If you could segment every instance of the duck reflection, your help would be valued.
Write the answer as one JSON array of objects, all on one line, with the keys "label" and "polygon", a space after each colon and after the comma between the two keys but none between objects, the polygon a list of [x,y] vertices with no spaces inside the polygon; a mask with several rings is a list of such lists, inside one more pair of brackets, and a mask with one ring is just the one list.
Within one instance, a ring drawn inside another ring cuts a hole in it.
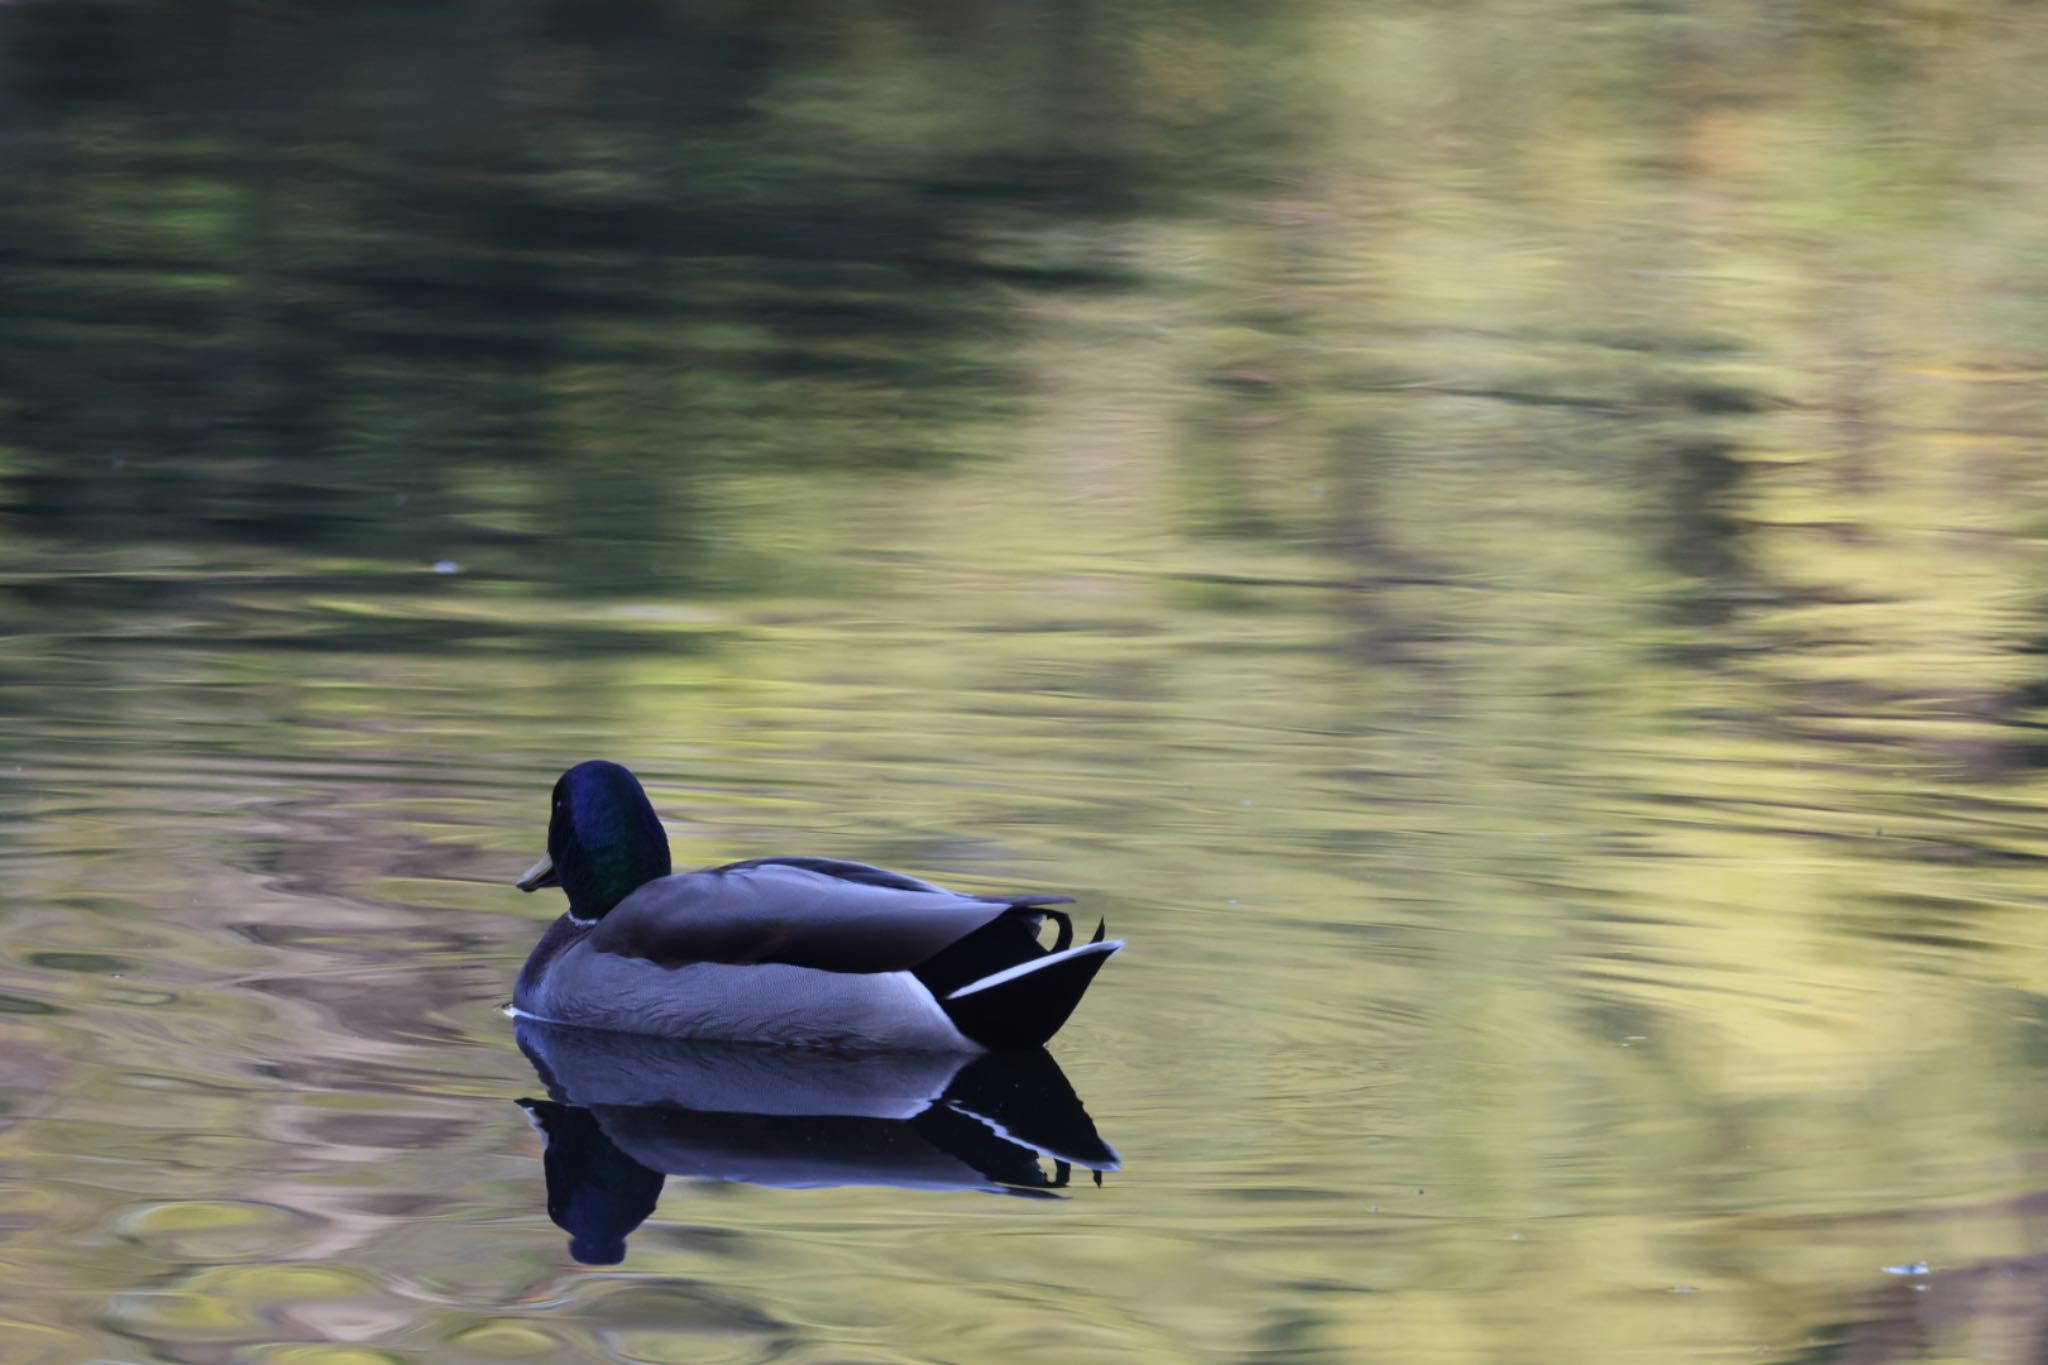
[{"label": "duck reflection", "polygon": [[798,1188],[865,1185],[1055,1197],[1077,1166],[1101,1174],[1119,1168],[1118,1156],[1099,1136],[1063,1072],[1044,1049],[971,1055],[908,1053],[839,1053],[756,1045],[642,1037],[560,1027],[521,1018],[516,1036],[550,1096],[519,1101],[543,1137],[549,1217],[571,1236],[570,1253],[584,1264],[615,1264],[624,1258],[626,1239],[652,1211],[667,1175]]}]

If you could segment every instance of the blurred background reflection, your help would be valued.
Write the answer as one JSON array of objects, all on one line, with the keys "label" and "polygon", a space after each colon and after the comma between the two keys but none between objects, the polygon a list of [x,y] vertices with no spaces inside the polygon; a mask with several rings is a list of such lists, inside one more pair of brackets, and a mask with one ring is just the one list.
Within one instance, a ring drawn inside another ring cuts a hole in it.
[{"label": "blurred background reflection", "polygon": [[[801,1361],[2038,1362],[2048,1339],[2048,871],[2048,15],[2022,0],[1362,0],[883,3],[18,0],[0,5],[0,1358],[12,1362]],[[1132,941],[1059,1040],[1060,1065],[1127,1169],[1066,1199],[672,1180],[616,1267],[579,1267],[543,1208],[541,1142],[511,1102],[536,1091],[499,1005],[551,906],[505,885],[538,853],[553,776],[592,755],[631,763],[673,824],[679,866],[781,852],[862,858],[962,886],[1065,890]]]}]

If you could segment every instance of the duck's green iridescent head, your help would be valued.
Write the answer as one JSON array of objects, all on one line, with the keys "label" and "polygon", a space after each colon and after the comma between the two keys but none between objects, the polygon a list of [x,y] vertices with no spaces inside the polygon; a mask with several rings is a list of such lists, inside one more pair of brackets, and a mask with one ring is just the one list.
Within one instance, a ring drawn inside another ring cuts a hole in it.
[{"label": "duck's green iridescent head", "polygon": [[625,767],[601,759],[577,764],[562,775],[553,788],[547,855],[515,883],[523,892],[560,884],[569,898],[571,914],[581,919],[597,919],[646,882],[669,875],[672,866],[666,835],[637,778]]}]

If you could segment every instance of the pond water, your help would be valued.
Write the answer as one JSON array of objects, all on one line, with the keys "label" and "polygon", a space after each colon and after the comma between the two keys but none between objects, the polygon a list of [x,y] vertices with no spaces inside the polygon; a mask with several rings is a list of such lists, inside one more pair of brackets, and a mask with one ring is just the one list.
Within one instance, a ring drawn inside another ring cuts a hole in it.
[{"label": "pond water", "polygon": [[[676,2],[182,6],[154,0],[25,0],[0,10],[0,1067],[0,1358],[15,1363],[622,1361],[2039,1361],[2048,1317],[2048,82],[2048,18],[1995,0],[1827,3],[691,4]],[[1058,889],[1127,941],[1051,1051],[1016,1074],[879,1071],[866,1099],[792,1135],[769,1099],[851,1084],[802,1065],[528,1047],[578,1077],[552,1097],[502,1011],[520,961],[560,903],[509,887],[540,849],[553,777],[595,755],[640,772],[686,866],[779,852],[860,858],[971,889]],[[724,1119],[630,1103],[646,1077],[683,1097],[742,1092]]]}]

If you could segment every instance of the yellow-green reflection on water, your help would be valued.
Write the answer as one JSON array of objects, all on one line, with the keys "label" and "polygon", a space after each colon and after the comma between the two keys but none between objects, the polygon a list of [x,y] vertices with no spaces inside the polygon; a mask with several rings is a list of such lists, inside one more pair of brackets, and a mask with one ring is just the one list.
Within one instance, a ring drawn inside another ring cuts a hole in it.
[{"label": "yellow-green reflection on water", "polygon": [[[317,15],[255,3],[202,27],[149,0],[0,9],[0,299],[0,1353],[7,1361],[984,1360],[2033,1361],[2048,1325],[2048,1039],[2043,637],[2048,515],[2048,20],[2022,4],[1357,4],[908,8],[517,5]],[[784,1190],[675,1181],[619,1268],[579,1268],[544,1213],[538,1142],[512,1101],[538,1088],[497,1007],[552,907],[506,887],[537,849],[552,776],[594,754],[643,773],[687,863],[784,851],[857,857],[970,886],[1057,886],[1130,940],[1054,1050],[1125,1169],[1059,1203],[880,1189]]]}]

